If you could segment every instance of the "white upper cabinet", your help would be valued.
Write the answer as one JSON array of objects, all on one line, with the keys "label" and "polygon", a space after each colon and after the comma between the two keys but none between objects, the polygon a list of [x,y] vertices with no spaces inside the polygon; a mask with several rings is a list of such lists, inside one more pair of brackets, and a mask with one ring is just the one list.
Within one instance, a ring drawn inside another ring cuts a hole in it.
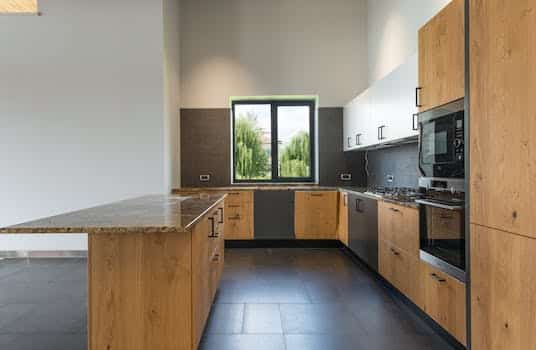
[{"label": "white upper cabinet", "polygon": [[376,146],[385,143],[390,143],[418,135],[415,115],[418,111],[415,102],[415,89],[418,85],[418,57],[415,53],[404,63],[383,79],[375,83],[367,90],[350,102],[344,109],[344,151]]}]

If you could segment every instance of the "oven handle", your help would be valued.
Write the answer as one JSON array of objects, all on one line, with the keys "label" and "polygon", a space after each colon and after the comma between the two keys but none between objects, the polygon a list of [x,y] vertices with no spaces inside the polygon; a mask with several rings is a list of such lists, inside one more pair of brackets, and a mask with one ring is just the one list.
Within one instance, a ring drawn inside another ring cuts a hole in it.
[{"label": "oven handle", "polygon": [[464,206],[452,206],[438,203],[430,201],[420,199],[416,199],[418,200],[415,200],[415,203],[439,208],[449,210],[463,210],[464,208]]}]

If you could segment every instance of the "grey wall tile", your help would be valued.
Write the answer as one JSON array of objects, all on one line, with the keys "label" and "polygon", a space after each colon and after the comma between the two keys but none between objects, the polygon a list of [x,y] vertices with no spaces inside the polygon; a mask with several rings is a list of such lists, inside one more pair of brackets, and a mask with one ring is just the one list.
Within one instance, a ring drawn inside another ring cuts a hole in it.
[{"label": "grey wall tile", "polygon": [[[412,143],[391,148],[369,151],[368,154],[368,171],[367,182],[369,186],[376,186],[417,187],[420,174],[418,168],[418,143]],[[394,183],[387,183],[386,176],[391,173],[394,177]]]}]

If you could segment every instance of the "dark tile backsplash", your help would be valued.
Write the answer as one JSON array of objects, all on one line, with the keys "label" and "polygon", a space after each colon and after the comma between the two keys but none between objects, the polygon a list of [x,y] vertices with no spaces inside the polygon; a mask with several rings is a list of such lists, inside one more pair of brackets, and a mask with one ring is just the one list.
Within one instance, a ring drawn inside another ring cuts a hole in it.
[{"label": "dark tile backsplash", "polygon": [[[368,171],[367,182],[368,186],[409,187],[417,187],[420,174],[418,168],[418,143],[412,143],[390,148],[368,151]],[[387,175],[394,175],[394,180],[392,183],[387,181]]]},{"label": "dark tile backsplash", "polygon": [[[230,119],[230,109],[181,109],[181,155],[182,187],[203,187],[226,186],[231,184]],[[319,179],[320,184],[326,186],[363,186],[366,182],[364,170],[364,152],[358,152],[342,153],[343,108],[320,108],[318,117]],[[340,181],[340,173],[352,173],[352,182]],[[202,174],[211,174],[211,182],[201,182],[198,176]]]}]

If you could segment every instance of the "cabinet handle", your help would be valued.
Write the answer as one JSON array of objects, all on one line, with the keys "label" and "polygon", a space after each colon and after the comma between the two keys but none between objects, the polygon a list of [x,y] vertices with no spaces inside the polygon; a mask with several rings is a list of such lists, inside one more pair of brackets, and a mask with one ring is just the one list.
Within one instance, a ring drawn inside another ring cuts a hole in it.
[{"label": "cabinet handle", "polygon": [[356,145],[359,146],[361,145],[360,137],[363,135],[360,133],[358,134],[356,134]]},{"label": "cabinet handle", "polygon": [[395,212],[400,212],[400,210],[395,208],[390,207],[389,210]]},{"label": "cabinet handle", "polygon": [[355,208],[356,212],[362,213],[364,212],[362,208],[361,207],[361,203],[364,201],[361,199],[355,199]]},{"label": "cabinet handle", "polygon": [[416,87],[415,92],[415,99],[416,107],[423,107],[420,100],[420,92],[422,89],[422,87]]},{"label": "cabinet handle", "polygon": [[417,131],[419,130],[418,118],[418,114],[416,113],[417,114],[413,114],[412,119],[412,130]]},{"label": "cabinet handle", "polygon": [[228,205],[229,208],[239,208],[242,206],[240,205]]},{"label": "cabinet handle", "polygon": [[316,197],[323,197],[323,194],[319,193],[312,193],[309,195]]},{"label": "cabinet handle", "polygon": [[396,256],[398,256],[401,254],[394,249],[395,248],[391,248],[391,252]]},{"label": "cabinet handle", "polygon": [[387,126],[383,125],[378,127],[378,140],[383,140],[386,138],[383,135],[383,129]]},{"label": "cabinet handle", "polygon": [[211,238],[216,238],[217,236],[215,232],[215,221],[214,217],[209,217],[208,220],[210,221],[211,225],[211,231],[208,237]]},{"label": "cabinet handle", "polygon": [[235,221],[239,220],[241,219],[240,215],[235,215],[237,216],[229,217],[228,216],[228,220]]},{"label": "cabinet handle", "polygon": [[351,146],[351,137],[347,137],[347,147],[350,148]]},{"label": "cabinet handle", "polygon": [[219,222],[220,224],[224,223],[224,209],[222,208],[218,208],[218,209],[220,213],[220,218]]},{"label": "cabinet handle", "polygon": [[440,283],[442,283],[446,282],[446,279],[442,278],[438,275],[435,273],[433,273],[429,275],[433,278],[431,279],[433,279]]},{"label": "cabinet handle", "polygon": [[220,260],[220,256],[219,254],[215,254],[212,260],[214,262],[218,262]]},{"label": "cabinet handle", "polygon": [[235,196],[237,196],[241,194],[238,192],[229,192],[228,195]]}]

